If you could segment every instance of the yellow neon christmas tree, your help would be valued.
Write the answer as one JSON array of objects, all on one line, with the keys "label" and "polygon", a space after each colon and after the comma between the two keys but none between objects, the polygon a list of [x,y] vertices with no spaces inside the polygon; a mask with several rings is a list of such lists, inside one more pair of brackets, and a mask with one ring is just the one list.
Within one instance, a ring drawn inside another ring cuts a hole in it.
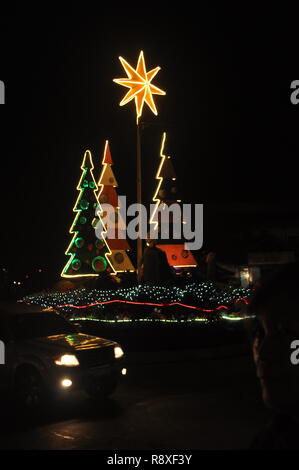
[{"label": "yellow neon christmas tree", "polygon": [[[158,183],[153,199],[155,203],[155,207],[150,220],[150,224],[153,224],[154,231],[157,232],[156,238],[158,238],[161,231],[161,223],[158,210],[166,206],[171,207],[172,204],[181,204],[181,201],[178,187],[176,174],[172,162],[171,157],[165,154],[166,139],[167,137],[164,131],[162,138],[160,153],[161,160],[159,166],[156,176]],[[196,267],[197,263],[190,250],[186,250],[184,245],[181,241],[171,242],[171,240],[161,240],[157,246],[166,253],[169,265],[178,268]]]}]

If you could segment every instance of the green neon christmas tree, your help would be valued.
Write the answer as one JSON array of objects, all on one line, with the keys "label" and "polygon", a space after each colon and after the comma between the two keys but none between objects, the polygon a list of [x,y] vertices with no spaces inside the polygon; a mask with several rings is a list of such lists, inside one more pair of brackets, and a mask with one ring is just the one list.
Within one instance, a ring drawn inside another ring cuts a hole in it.
[{"label": "green neon christmas tree", "polygon": [[[94,178],[93,171],[94,167],[91,152],[87,150],[84,155],[83,161],[81,166],[82,172],[81,178],[77,187],[79,194],[73,210],[76,214],[75,218],[69,233],[74,235],[65,253],[69,258],[60,276],[66,278],[73,278],[103,276],[113,273],[114,271],[109,259],[110,251],[103,235],[105,229],[101,219],[96,213],[99,214],[97,208],[99,203],[97,197],[98,187]],[[102,233],[101,239],[96,236],[96,226],[97,228],[97,233]],[[102,232],[98,230],[99,224],[103,228]]]}]

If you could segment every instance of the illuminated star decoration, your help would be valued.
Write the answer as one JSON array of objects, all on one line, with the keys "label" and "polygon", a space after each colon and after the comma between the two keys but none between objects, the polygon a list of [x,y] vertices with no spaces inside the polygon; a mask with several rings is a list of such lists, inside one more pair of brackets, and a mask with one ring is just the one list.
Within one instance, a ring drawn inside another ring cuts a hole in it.
[{"label": "illuminated star decoration", "polygon": [[152,94],[167,95],[164,91],[155,86],[151,83],[153,79],[159,71],[161,67],[157,67],[147,73],[146,70],[143,51],[140,51],[136,70],[132,68],[126,60],[119,56],[119,58],[127,74],[128,78],[116,79],[112,80],[115,82],[130,89],[123,99],[120,103],[121,107],[135,98],[137,118],[137,124],[142,113],[144,102],[148,105],[154,114],[157,115],[157,111]]}]

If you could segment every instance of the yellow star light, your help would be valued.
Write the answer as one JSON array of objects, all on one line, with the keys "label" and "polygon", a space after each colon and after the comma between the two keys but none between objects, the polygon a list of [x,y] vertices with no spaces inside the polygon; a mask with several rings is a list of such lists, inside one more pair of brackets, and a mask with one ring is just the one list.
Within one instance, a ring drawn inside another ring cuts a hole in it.
[{"label": "yellow star light", "polygon": [[155,86],[151,83],[153,79],[159,71],[161,67],[157,67],[147,73],[146,70],[143,51],[141,51],[139,55],[138,61],[136,69],[133,69],[127,61],[121,57],[119,58],[127,74],[128,78],[116,79],[112,80],[115,82],[130,89],[123,99],[120,103],[120,107],[131,101],[134,97],[135,101],[137,118],[137,124],[142,113],[144,102],[148,105],[154,114],[157,115],[157,111],[152,94],[167,95],[164,91]]}]

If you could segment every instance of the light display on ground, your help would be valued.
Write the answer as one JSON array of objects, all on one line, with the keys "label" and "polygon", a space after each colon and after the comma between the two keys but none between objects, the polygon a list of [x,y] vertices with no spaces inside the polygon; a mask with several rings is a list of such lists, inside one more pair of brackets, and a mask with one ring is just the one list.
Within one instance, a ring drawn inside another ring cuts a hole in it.
[{"label": "light display on ground", "polygon": [[212,283],[194,283],[181,287],[147,286],[142,285],[128,288],[120,288],[115,290],[79,289],[64,293],[56,293],[38,294],[25,297],[22,301],[27,303],[41,306],[46,308],[51,307],[63,312],[71,314],[75,317],[84,317],[95,318],[108,321],[172,321],[211,321],[219,319],[224,315],[227,320],[239,317],[232,313],[239,304],[247,304],[251,294],[250,289],[236,288],[221,289]]}]

